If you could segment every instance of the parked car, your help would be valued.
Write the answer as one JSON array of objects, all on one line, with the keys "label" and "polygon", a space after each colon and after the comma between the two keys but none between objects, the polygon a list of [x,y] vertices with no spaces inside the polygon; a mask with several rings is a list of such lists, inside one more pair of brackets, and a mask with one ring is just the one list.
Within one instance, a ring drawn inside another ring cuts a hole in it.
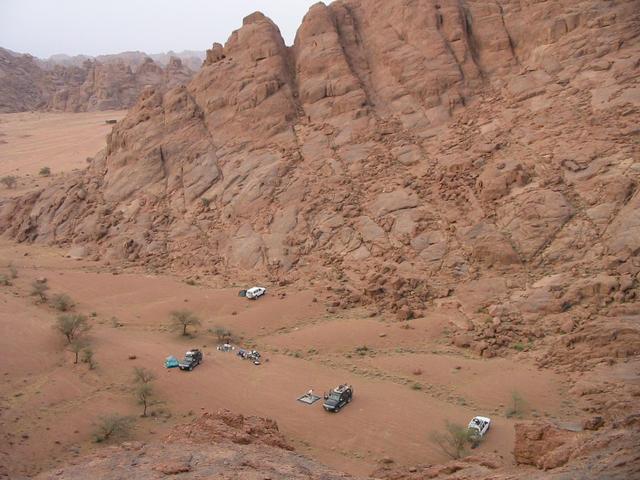
[{"label": "parked car", "polygon": [[179,362],[179,366],[180,370],[186,370],[190,371],[201,363],[203,359],[203,355],[201,351],[197,349],[193,349],[186,352],[184,359]]},{"label": "parked car", "polygon": [[323,406],[326,411],[337,413],[342,407],[351,402],[353,395],[353,389],[351,385],[346,384],[342,384],[333,389],[327,394],[325,394]]},{"label": "parked car", "polygon": [[266,288],[262,287],[253,287],[246,290],[246,291],[245,297],[249,299],[256,299],[265,294],[266,292]]},{"label": "parked car", "polygon": [[476,439],[481,439],[486,433],[489,430],[491,422],[490,418],[480,416],[476,416],[469,422],[468,428]]}]

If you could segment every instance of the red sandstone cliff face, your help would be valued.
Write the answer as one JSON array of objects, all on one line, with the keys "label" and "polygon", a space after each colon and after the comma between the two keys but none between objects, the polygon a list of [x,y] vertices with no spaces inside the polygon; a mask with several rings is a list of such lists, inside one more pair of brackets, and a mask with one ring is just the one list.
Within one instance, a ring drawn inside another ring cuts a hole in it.
[{"label": "red sandstone cliff face", "polygon": [[125,109],[134,105],[141,91],[147,86],[155,86],[163,91],[188,82],[194,73],[177,58],[171,59],[165,68],[148,58],[138,66],[131,66],[123,60],[118,61],[102,62],[87,60],[80,66],[69,66],[55,65],[48,69],[41,68],[32,56],[13,54],[6,50],[0,49],[0,112],[6,113],[31,110],[52,110],[72,112],[117,109]]},{"label": "red sandstone cliff face", "polygon": [[[312,7],[302,23],[293,46],[286,47],[275,24],[258,12],[249,16],[224,46],[215,43],[199,73],[189,84],[168,90],[149,88],[109,136],[106,149],[98,154],[87,171],[24,198],[4,200],[0,214],[1,229],[17,240],[86,245],[92,257],[162,268],[190,269],[225,275],[292,281],[310,276],[326,280],[337,295],[336,308],[363,304],[391,310],[403,320],[437,304],[461,310],[470,320],[455,333],[454,343],[489,357],[514,345],[539,343],[548,347],[539,363],[572,369],[590,368],[604,358],[625,359],[640,352],[638,284],[640,239],[637,148],[639,28],[637,1],[526,2],[346,0]],[[105,81],[97,71],[85,91],[93,92],[89,104],[100,105],[113,99],[98,92]],[[142,74],[156,77],[158,70],[149,63]]]}]

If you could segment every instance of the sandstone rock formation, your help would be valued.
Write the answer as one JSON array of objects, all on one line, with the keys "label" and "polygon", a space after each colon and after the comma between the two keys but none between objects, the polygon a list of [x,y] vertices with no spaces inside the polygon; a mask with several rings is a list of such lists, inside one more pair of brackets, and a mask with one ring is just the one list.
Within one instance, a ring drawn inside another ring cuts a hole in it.
[{"label": "sandstone rock formation", "polygon": [[[110,135],[106,149],[97,155],[88,170],[44,191],[2,202],[2,229],[20,241],[84,244],[94,257],[138,263],[153,268],[188,268],[243,277],[247,273],[291,281],[308,274],[331,281],[340,307],[381,302],[403,319],[418,315],[432,300],[451,296],[468,318],[476,351],[491,357],[500,348],[544,338],[549,329],[530,326],[542,316],[554,315],[552,329],[575,337],[564,345],[579,345],[583,338],[610,338],[614,329],[588,331],[603,307],[616,314],[615,338],[626,337],[617,356],[636,354],[640,339],[627,315],[638,313],[637,181],[638,46],[638,1],[525,4],[514,0],[495,3],[448,1],[393,2],[350,0],[312,6],[290,48],[286,47],[276,26],[260,13],[251,14],[224,45],[214,44],[199,74],[188,84],[168,90],[150,87]],[[62,89],[51,101],[60,109],[108,108],[131,101],[140,85],[162,75],[159,67],[148,61],[135,74],[114,64],[88,66],[89,75],[73,94]],[[494,325],[485,328],[489,309]]]},{"label": "sandstone rock formation", "polygon": [[26,55],[20,55],[0,48],[0,112],[6,113],[31,110],[52,110],[73,112],[130,108],[135,103],[142,89],[148,86],[154,86],[162,90],[169,89],[189,81],[194,72],[183,65],[179,58],[172,58],[164,68],[147,56],[139,65],[132,66],[121,59],[104,62],[86,59],[80,66],[72,65],[68,66],[54,65],[50,68],[41,68],[36,58]]}]

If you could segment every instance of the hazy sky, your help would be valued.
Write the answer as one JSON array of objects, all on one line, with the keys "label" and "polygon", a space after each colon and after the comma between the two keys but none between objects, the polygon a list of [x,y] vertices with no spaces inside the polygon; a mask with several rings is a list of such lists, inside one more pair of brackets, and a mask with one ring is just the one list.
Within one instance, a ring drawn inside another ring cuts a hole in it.
[{"label": "hazy sky", "polygon": [[307,10],[316,0],[68,0],[0,0],[0,47],[44,58],[56,53],[95,55],[137,50],[149,53],[156,53],[172,50],[204,50],[216,41],[224,44],[231,32],[241,26],[243,17],[257,10],[261,11],[271,18],[279,27],[287,44],[292,44],[296,29]]}]

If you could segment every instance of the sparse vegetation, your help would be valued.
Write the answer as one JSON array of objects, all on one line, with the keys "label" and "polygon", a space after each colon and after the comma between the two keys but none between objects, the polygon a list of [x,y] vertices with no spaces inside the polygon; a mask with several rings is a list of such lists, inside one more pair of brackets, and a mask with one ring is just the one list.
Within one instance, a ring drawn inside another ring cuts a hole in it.
[{"label": "sparse vegetation", "polygon": [[187,328],[197,326],[201,324],[200,319],[191,312],[187,310],[172,311],[171,314],[172,328],[175,330],[181,330],[183,336],[188,336]]},{"label": "sparse vegetation", "polygon": [[81,360],[82,362],[87,364],[90,370],[94,370],[97,365],[97,364],[94,358],[94,354],[93,350],[89,347],[85,347],[82,351],[82,355]]},{"label": "sparse vegetation", "polygon": [[74,364],[77,364],[79,360],[79,355],[82,350],[86,347],[86,343],[83,339],[79,338],[75,338],[69,341],[67,349],[75,355]]},{"label": "sparse vegetation", "polygon": [[0,285],[3,286],[8,286],[12,285],[12,283],[8,275],[2,274],[0,274]]},{"label": "sparse vegetation", "polygon": [[31,285],[32,289],[30,295],[37,297],[37,303],[47,303],[47,294],[46,292],[50,289],[46,281],[35,280]]},{"label": "sparse vegetation", "polygon": [[363,356],[367,355],[370,351],[369,347],[368,347],[365,345],[361,346],[360,346],[355,349],[355,353],[356,353],[359,355]]},{"label": "sparse vegetation", "polygon": [[142,416],[146,417],[150,407],[159,403],[160,403],[155,397],[155,392],[152,384],[156,377],[154,373],[144,368],[136,367],[134,370],[134,376],[133,380],[134,386],[134,394],[138,404],[143,406],[143,411]]},{"label": "sparse vegetation", "polygon": [[211,332],[215,334],[219,343],[230,343],[233,337],[233,333],[229,329],[222,327],[217,327]]},{"label": "sparse vegetation", "polygon": [[94,434],[94,442],[99,443],[104,442],[117,437],[122,437],[127,435],[131,427],[132,421],[130,417],[113,414],[106,416],[100,418]]},{"label": "sparse vegetation", "polygon": [[12,175],[8,175],[1,178],[0,179],[0,183],[2,183],[6,188],[11,189],[15,188],[17,185],[17,177],[16,177]]},{"label": "sparse vegetation", "polygon": [[7,267],[9,271],[9,274],[12,279],[16,279],[18,276],[18,271],[16,267],[11,263],[9,263],[8,267]]},{"label": "sparse vegetation", "polygon": [[151,383],[140,383],[135,386],[134,393],[139,405],[143,405],[143,410],[142,417],[147,417],[148,408],[155,404],[156,400],[154,399],[155,393],[153,387]]},{"label": "sparse vegetation", "polygon": [[508,418],[516,417],[517,418],[523,418],[524,415],[527,408],[527,403],[524,399],[518,392],[514,391],[511,398],[511,402],[506,411],[504,415]]},{"label": "sparse vegetation", "polygon": [[57,294],[53,295],[50,301],[51,306],[57,310],[62,312],[66,312],[72,309],[75,305],[72,299],[66,294],[62,293],[63,294]]},{"label": "sparse vegetation", "polygon": [[197,284],[196,280],[192,278],[189,278],[185,280],[185,282],[186,284],[192,286],[196,286]]},{"label": "sparse vegetation", "polygon": [[525,345],[524,345],[521,343],[517,343],[513,345],[513,348],[518,351],[521,352],[524,350],[525,350]]},{"label": "sparse vegetation", "polygon": [[447,422],[444,432],[433,432],[430,437],[431,441],[437,445],[445,454],[454,459],[459,459],[466,453],[468,447],[476,445],[479,441],[476,435],[467,428],[458,424]]},{"label": "sparse vegetation", "polygon": [[203,197],[202,196],[200,200],[203,206],[203,207],[208,208],[211,202],[211,200],[207,198]]},{"label": "sparse vegetation", "polygon": [[76,339],[80,337],[84,333],[90,329],[90,325],[88,324],[86,316],[79,314],[63,314],[58,317],[54,328],[64,335],[69,345]]},{"label": "sparse vegetation", "polygon": [[421,384],[416,382],[411,385],[411,388],[414,390],[422,390],[422,386]]},{"label": "sparse vegetation", "polygon": [[51,171],[50,167],[46,166],[43,166],[39,171],[39,175],[45,177],[47,177],[51,175]]},{"label": "sparse vegetation", "polygon": [[134,367],[134,384],[146,384],[151,382],[156,379],[155,374],[151,371],[147,369],[139,367]]}]

